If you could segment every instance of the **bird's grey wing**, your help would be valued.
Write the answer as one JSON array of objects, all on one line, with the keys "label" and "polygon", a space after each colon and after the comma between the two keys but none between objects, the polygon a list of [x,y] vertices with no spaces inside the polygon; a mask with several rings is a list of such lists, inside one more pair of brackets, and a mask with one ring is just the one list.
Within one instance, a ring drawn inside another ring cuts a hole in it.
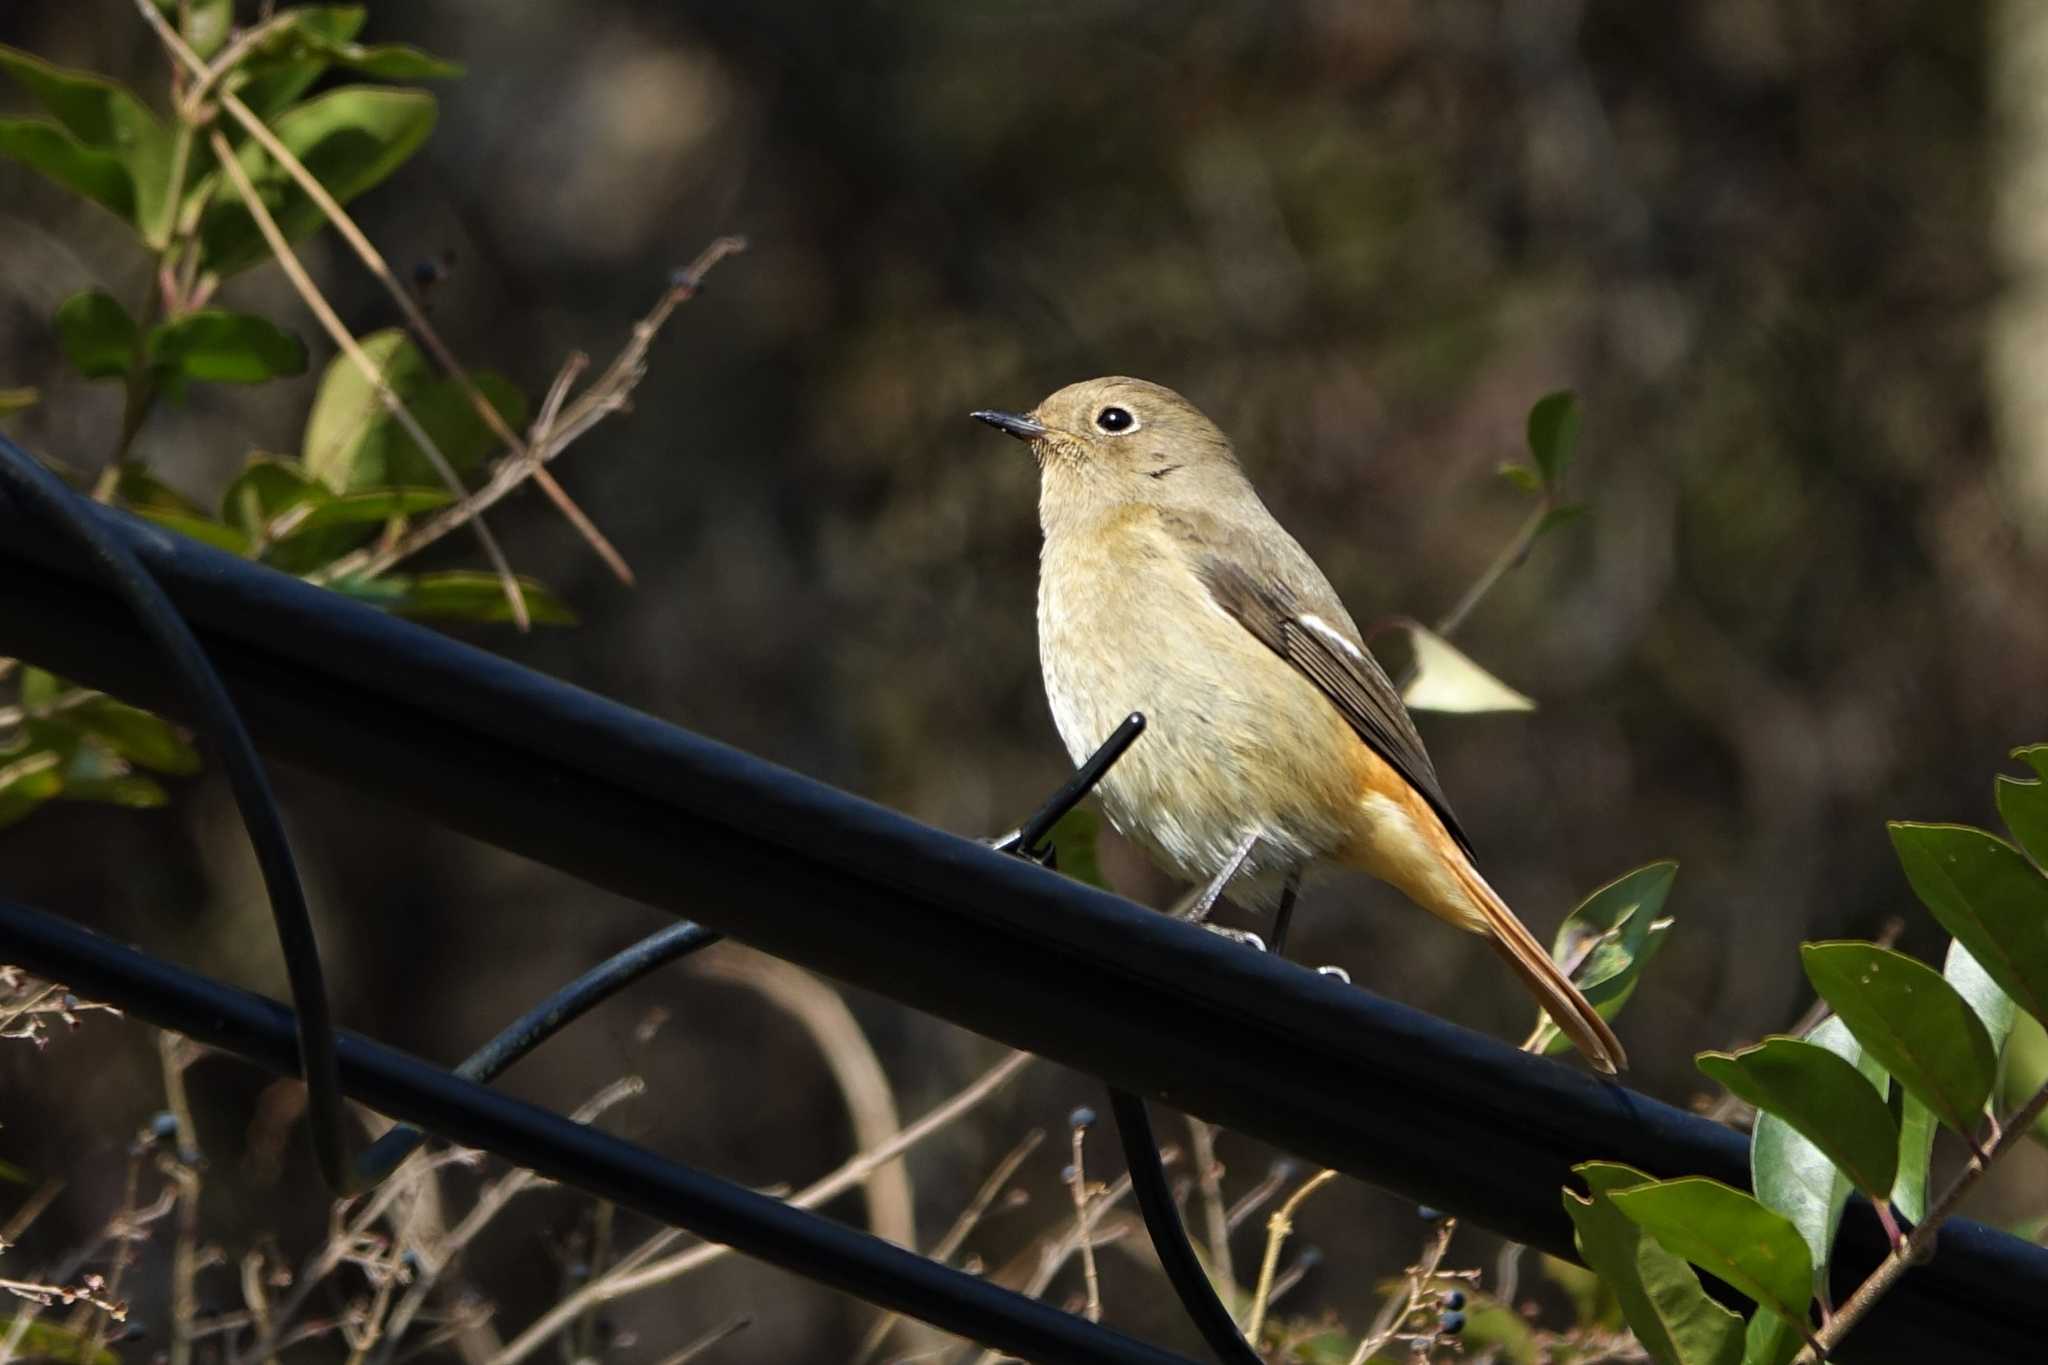
[{"label": "bird's grey wing", "polygon": [[[1304,600],[1311,595],[1290,585],[1284,567],[1277,565],[1258,573],[1227,553],[1209,548],[1196,550],[1197,573],[1219,607],[1316,686],[1334,704],[1352,729],[1430,803],[1454,839],[1470,854],[1470,845],[1447,802],[1432,764],[1402,700],[1384,670],[1355,636],[1355,629],[1340,607],[1315,609],[1323,604]],[[1311,564],[1316,597],[1335,598]]]}]

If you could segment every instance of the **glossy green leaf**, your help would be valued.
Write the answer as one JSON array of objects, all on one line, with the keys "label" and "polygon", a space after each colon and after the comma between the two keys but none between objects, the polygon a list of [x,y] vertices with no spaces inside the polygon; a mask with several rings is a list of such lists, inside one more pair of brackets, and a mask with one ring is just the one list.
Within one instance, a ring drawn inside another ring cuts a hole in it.
[{"label": "glossy green leaf", "polygon": [[[2001,1109],[2010,1112],[2023,1107],[2048,1079],[2048,1032],[2039,1021],[2023,1014],[2016,1017],[2002,1068],[2001,1091]],[[2048,1146],[2048,1114],[2043,1114],[2036,1122],[2030,1135],[2038,1142]]]},{"label": "glossy green leaf", "polygon": [[254,454],[222,496],[221,517],[253,540],[267,539],[273,522],[291,509],[332,496],[297,463],[276,456]]},{"label": "glossy green leaf", "polygon": [[[1591,894],[1568,916],[1558,931],[1552,950],[1553,960],[1568,972],[1601,1017],[1612,1020],[1628,1002],[1644,970],[1660,949],[1673,921],[1659,917],[1677,873],[1676,862],[1662,861],[1631,871]],[[1552,1055],[1570,1046],[1547,1015],[1539,1015],[1531,1041],[1532,1050]]]},{"label": "glossy green leaf", "polygon": [[72,295],[60,305],[54,317],[60,345],[73,368],[88,379],[125,377],[133,364],[139,343],[137,327],[121,304],[102,290],[87,290]]},{"label": "glossy green leaf", "polygon": [[1456,713],[1474,713],[1534,710],[1534,701],[1506,685],[1441,636],[1414,622],[1405,622],[1396,627],[1408,638],[1414,653],[1413,676],[1401,693],[1409,709]]},{"label": "glossy green leaf", "polygon": [[1666,1248],[1790,1321],[1804,1322],[1812,1295],[1812,1265],[1804,1238],[1788,1219],[1768,1208],[1747,1193],[1706,1177],[1689,1177],[1612,1191],[1608,1197],[1616,1207]]},{"label": "glossy green leaf", "polygon": [[107,743],[121,758],[166,775],[187,776],[199,772],[202,763],[196,748],[170,723],[153,714],[107,697],[99,697],[67,713],[73,724]]},{"label": "glossy green leaf", "polygon": [[190,313],[154,328],[148,337],[146,354],[149,362],[190,381],[252,383],[304,372],[307,361],[306,350],[299,338],[261,317],[209,309]]},{"label": "glossy green leaf", "polygon": [[287,10],[288,24],[247,58],[231,82],[238,97],[260,117],[270,120],[304,93],[331,63],[319,53],[320,42],[308,43],[300,36],[309,34],[328,43],[347,43],[356,37],[365,22],[366,9],[359,5],[309,5]]},{"label": "glossy green leaf", "polygon": [[367,45],[333,38],[313,27],[294,27],[285,34],[285,54],[293,56],[320,56],[329,62],[381,80],[421,80],[458,78],[464,74],[461,64],[434,57],[417,48],[402,44]]},{"label": "glossy green leaf", "polygon": [[[484,571],[452,571],[415,576],[389,575],[375,579],[341,579],[331,585],[336,591],[403,616],[418,619],[505,622],[512,619],[509,603],[498,576]],[[552,591],[533,579],[521,576],[517,580],[532,621],[537,624],[575,624],[576,616]]]},{"label": "glossy green leaf", "polygon": [[1076,806],[1060,818],[1049,835],[1054,850],[1057,871],[1098,888],[1106,888],[1098,856],[1100,821],[1095,811],[1086,806]]},{"label": "glossy green leaf", "polygon": [[[425,454],[386,409],[374,388],[346,357],[336,357],[324,373],[304,433],[300,459],[309,473],[336,492],[357,492],[393,486],[438,487],[442,480]],[[496,437],[457,382],[437,377],[428,360],[403,332],[393,328],[362,338],[361,348],[459,475],[474,471],[497,445]],[[484,370],[471,375],[481,392],[511,428],[517,430],[526,422],[525,396],[504,377]]]},{"label": "glossy green leaf", "polygon": [[1701,1071],[1753,1106],[1784,1120],[1823,1151],[1868,1197],[1887,1199],[1897,1175],[1898,1133],[1884,1095],[1849,1061],[1816,1044],[1789,1037],[1775,1037],[1733,1053],[1704,1052],[1695,1059]]},{"label": "glossy green leaf", "polygon": [[1575,395],[1569,391],[1558,391],[1545,396],[1532,407],[1527,420],[1527,440],[1533,463],[1547,488],[1555,490],[1565,477],[1575,450],[1579,427],[1579,411]]},{"label": "glossy green leaf", "polygon": [[97,203],[131,223],[136,218],[136,194],[132,175],[119,157],[87,147],[53,124],[33,119],[0,119],[0,155],[25,165],[61,187]]},{"label": "glossy green leaf", "polygon": [[135,508],[136,514],[166,529],[230,553],[247,556],[252,548],[248,538],[236,528],[225,525],[205,516],[195,516],[156,507]]},{"label": "glossy green leaf", "polygon": [[1899,1170],[1889,1201],[1908,1222],[1917,1223],[1924,1218],[1928,1202],[1928,1185],[1931,1169],[1933,1144],[1939,1124],[1928,1107],[1908,1092],[1903,1097],[1899,1121]]},{"label": "glossy green leaf", "polygon": [[1806,1343],[1799,1333],[1781,1317],[1767,1309],[1760,1307],[1753,1313],[1745,1333],[1742,1365],[1789,1365]]},{"label": "glossy green leaf", "polygon": [[2001,818],[2012,833],[2015,841],[2038,865],[2048,869],[2048,745],[2035,745],[2015,750],[2013,756],[2027,762],[2037,775],[2032,779],[2021,779],[1999,774],[1995,784],[1996,801]]},{"label": "glossy green leaf", "polygon": [[[164,197],[169,185],[173,140],[171,134],[142,100],[128,89],[95,73],[60,67],[19,49],[0,44],[0,70],[29,92],[58,123],[74,147],[111,157],[123,170],[129,185],[126,209],[93,192],[92,196],[136,225],[146,238],[156,239],[165,225]],[[53,175],[49,167],[31,162],[39,170]]]},{"label": "glossy green leaf", "polygon": [[1908,956],[1865,942],[1802,944],[1801,956],[1809,981],[1875,1059],[1944,1124],[1967,1136],[1976,1129],[1996,1077],[1996,1054],[1982,1021],[1960,994],[1933,969]]},{"label": "glossy green leaf", "polygon": [[39,749],[0,764],[0,828],[19,822],[44,803],[58,795],[62,788],[59,755],[46,749]]},{"label": "glossy green leaf", "polygon": [[[1760,1202],[1789,1218],[1807,1242],[1818,1282],[1824,1282],[1834,1239],[1852,1184],[1826,1153],[1786,1120],[1760,1110],[1752,1133],[1750,1158],[1753,1186]],[[1852,1064],[1880,1095],[1889,1096],[1890,1079],[1839,1019],[1829,1017],[1808,1033],[1807,1041]]]},{"label": "glossy green leaf", "polygon": [[1889,830],[1910,884],[1940,924],[1961,943],[2007,995],[2036,1019],[2048,1019],[2048,879],[2012,846],[1985,831],[1966,826],[1894,822]]},{"label": "glossy green leaf", "polygon": [[1619,1302],[1623,1319],[1659,1365],[1733,1365],[1742,1353],[1742,1318],[1712,1300],[1681,1256],[1667,1249],[1612,1203],[1615,1192],[1654,1184],[1643,1172],[1613,1163],[1592,1162],[1573,1168],[1593,1193],[1588,1199],[1566,1189],[1562,1202],[1574,1225],[1578,1252]]},{"label": "glossy green leaf", "polygon": [[[172,13],[182,8],[181,35],[201,58],[212,59],[226,43],[233,27],[234,17],[232,0],[180,0],[179,4],[169,7]],[[164,7],[163,0],[158,0],[160,9]]]},{"label": "glossy green leaf", "polygon": [[[384,180],[417,150],[431,132],[436,116],[436,102],[426,92],[370,86],[347,86],[288,109],[274,120],[271,130],[337,202],[344,204]],[[225,276],[268,259],[269,246],[231,183],[222,182],[200,221],[203,263]],[[250,140],[237,153],[244,170],[288,242],[300,240],[318,230],[326,222],[324,213],[262,148]]]}]

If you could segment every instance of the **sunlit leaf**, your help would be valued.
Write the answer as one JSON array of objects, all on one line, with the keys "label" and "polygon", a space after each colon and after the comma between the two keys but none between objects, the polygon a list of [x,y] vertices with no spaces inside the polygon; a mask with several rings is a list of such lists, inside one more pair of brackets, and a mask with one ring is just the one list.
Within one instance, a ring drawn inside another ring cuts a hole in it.
[{"label": "sunlit leaf", "polygon": [[160,526],[229,553],[246,556],[251,550],[249,539],[236,528],[228,526],[204,516],[194,516],[155,507],[135,508],[136,514]]},{"label": "sunlit leaf", "polygon": [[1865,942],[1833,942],[1801,945],[1801,959],[1811,984],[1874,1058],[1944,1124],[1967,1136],[1976,1129],[1996,1077],[1996,1054],[1981,1020],[1960,994],[1933,969],[1908,956]]},{"label": "sunlit leaf", "polygon": [[170,723],[153,714],[107,697],[99,697],[67,713],[74,724],[105,741],[123,758],[162,774],[185,776],[198,772],[202,763],[195,747]]},{"label": "sunlit leaf", "polygon": [[1996,801],[2001,818],[2012,833],[2015,841],[2039,866],[2048,867],[2048,744],[2017,749],[2012,756],[2025,760],[2037,775],[2032,779],[2020,779],[2000,774],[1995,783]]},{"label": "sunlit leaf", "polygon": [[1517,463],[1504,463],[1498,471],[1501,476],[1520,490],[1533,494],[1541,493],[1543,487],[1542,476],[1534,469],[1529,466]]},{"label": "sunlit leaf", "polygon": [[[346,86],[284,111],[272,124],[272,131],[337,202],[344,204],[384,180],[419,148],[431,131],[437,114],[434,98],[423,91],[367,86]],[[230,274],[268,259],[270,249],[231,182],[222,181],[200,222],[204,264],[222,274]],[[251,139],[237,153],[244,170],[287,241],[294,242],[321,228],[325,214],[263,149]]]},{"label": "sunlit leaf", "polygon": [[232,0],[157,0],[158,8],[170,16],[181,18],[180,31],[187,44],[202,58],[211,58],[225,45],[234,22]]},{"label": "sunlit leaf", "polygon": [[[2002,1110],[2009,1111],[2020,1109],[2048,1080],[2048,1032],[2040,1022],[2027,1015],[2016,1016],[2005,1056],[2000,1089]],[[2034,1124],[2030,1135],[2038,1142],[2048,1145],[2048,1113],[2044,1113]]]},{"label": "sunlit leaf", "polygon": [[1527,420],[1527,440],[1533,463],[1547,488],[1555,490],[1565,477],[1576,446],[1579,426],[1579,411],[1575,395],[1569,391],[1558,391],[1545,396],[1532,407]]},{"label": "sunlit leaf", "polygon": [[454,502],[454,495],[438,488],[402,488],[371,489],[364,492],[329,497],[315,505],[303,518],[294,520],[286,535],[360,523],[380,523],[395,517],[406,517],[440,509]]},{"label": "sunlit leaf", "polygon": [[1899,1136],[1884,1096],[1853,1063],[1816,1044],[1789,1037],[1775,1037],[1732,1053],[1704,1052],[1695,1059],[1701,1071],[1756,1108],[1783,1119],[1822,1150],[1868,1196],[1881,1200],[1888,1198],[1897,1174]]},{"label": "sunlit leaf", "polygon": [[45,749],[30,752],[23,756],[0,764],[0,828],[16,823],[59,794],[62,787],[59,755]]},{"label": "sunlit leaf", "polygon": [[[349,359],[341,355],[326,368],[304,430],[300,459],[308,472],[336,492],[358,492],[395,486],[436,487],[442,482],[427,457],[385,407],[376,390]],[[362,338],[362,350],[458,474],[471,473],[497,444],[495,436],[456,381],[437,377],[427,358],[401,330],[389,329]],[[527,406],[523,394],[504,377],[485,371],[471,375],[481,392],[514,431],[524,424]]]},{"label": "sunlit leaf", "polygon": [[60,344],[72,367],[87,379],[126,377],[136,357],[139,340],[137,327],[121,304],[102,290],[88,290],[71,295],[58,308],[54,318]]},{"label": "sunlit leaf", "polygon": [[1534,710],[1534,701],[1504,684],[1441,636],[1416,623],[1405,622],[1396,627],[1406,634],[1414,651],[1414,675],[1403,691],[1403,700],[1411,710],[1463,713]]},{"label": "sunlit leaf", "polygon": [[[1673,884],[1678,864],[1663,860],[1623,875],[1590,895],[1566,917],[1553,943],[1552,958],[1567,971],[1602,1018],[1612,1020],[1628,1002],[1645,968],[1660,949],[1673,921],[1658,917]],[[1540,1014],[1532,1038],[1532,1049],[1549,1055],[1563,1050],[1570,1045],[1546,1014]]]},{"label": "sunlit leaf", "polygon": [[[1807,1243],[1818,1283],[1824,1283],[1833,1241],[1851,1189],[1850,1182],[1828,1155],[1789,1123],[1767,1111],[1760,1111],[1752,1132],[1750,1157],[1753,1184],[1759,1201],[1790,1219]],[[1841,1020],[1829,1017],[1807,1034],[1807,1040],[1852,1064],[1881,1095],[1889,1095],[1890,1077],[1868,1056]]]},{"label": "sunlit leaf", "polygon": [[305,347],[298,337],[257,316],[208,309],[190,313],[152,329],[147,342],[147,357],[150,362],[190,381],[251,383],[304,372],[307,360]]},{"label": "sunlit leaf", "polygon": [[1806,1242],[1791,1222],[1747,1193],[1706,1177],[1688,1177],[1611,1191],[1607,1196],[1620,1211],[1651,1234],[1662,1246],[1792,1322],[1805,1322],[1812,1295],[1813,1272]]},{"label": "sunlit leaf", "polygon": [[1916,893],[1939,922],[1957,939],[2016,1004],[2037,1018],[2048,1018],[2048,880],[2016,849],[1983,830],[1965,826],[1894,822],[1889,828],[1902,865]]},{"label": "sunlit leaf", "polygon": [[1768,1309],[1759,1307],[1752,1315],[1745,1333],[1742,1365],[1789,1365],[1805,1344],[1804,1339],[1789,1323]]},{"label": "sunlit leaf", "polygon": [[1595,1162],[1573,1167],[1593,1193],[1588,1199],[1566,1189],[1562,1202],[1575,1227],[1575,1241],[1581,1256],[1618,1300],[1624,1320],[1650,1355],[1662,1365],[1734,1365],[1742,1353],[1742,1318],[1712,1300],[1684,1259],[1664,1247],[1611,1202],[1614,1191],[1653,1184],[1646,1174],[1619,1164]]}]

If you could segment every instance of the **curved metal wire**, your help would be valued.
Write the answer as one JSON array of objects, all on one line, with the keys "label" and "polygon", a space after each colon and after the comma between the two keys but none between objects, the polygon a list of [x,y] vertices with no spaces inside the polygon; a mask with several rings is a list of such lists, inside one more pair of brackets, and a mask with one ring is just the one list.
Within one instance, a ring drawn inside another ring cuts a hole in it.
[{"label": "curved metal wire", "polygon": [[[590,1009],[660,967],[721,941],[723,935],[687,921],[679,921],[641,940],[594,967],[538,1003],[452,1070],[459,1076],[484,1085]],[[425,1134],[415,1126],[400,1124],[389,1130],[356,1159],[357,1178],[368,1185],[380,1181],[425,1140]]]},{"label": "curved metal wire", "polygon": [[105,529],[95,505],[69,488],[14,442],[0,435],[0,485],[20,503],[81,545],[101,576],[129,606],[176,679],[203,737],[209,741],[228,783],[263,876],[298,1021],[300,1072],[307,1086],[309,1128],[323,1180],[338,1194],[348,1189],[348,1171],[332,1017],[310,911],[282,817],[256,749],[219,676],[180,613],[126,543]]}]

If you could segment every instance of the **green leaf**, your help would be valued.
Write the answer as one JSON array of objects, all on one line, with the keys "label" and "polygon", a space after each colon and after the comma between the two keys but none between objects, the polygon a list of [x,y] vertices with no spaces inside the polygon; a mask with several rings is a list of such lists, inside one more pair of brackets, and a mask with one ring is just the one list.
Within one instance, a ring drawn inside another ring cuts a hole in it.
[{"label": "green leaf", "polygon": [[[1928,1107],[1909,1092],[1905,1096],[1901,1112],[1900,1173],[1892,1200],[1906,1218],[1917,1223],[1925,1216],[1928,1196],[1927,1186],[1936,1121]],[[2015,1021],[2016,1007],[1960,942],[1952,940],[1945,961],[1943,975],[1969,1005],[1983,1024],[1996,1058],[2003,1058]]]},{"label": "green leaf", "polygon": [[1539,538],[1555,530],[1560,529],[1585,517],[1591,511],[1585,503],[1567,503],[1552,507],[1538,523],[1534,538]]},{"label": "green leaf", "polygon": [[134,809],[160,808],[169,804],[169,796],[161,784],[150,778],[133,773],[112,776],[66,779],[59,795],[61,799],[96,802]]},{"label": "green leaf", "polygon": [[1995,783],[1996,802],[2001,816],[2017,843],[2039,866],[2048,867],[2048,745],[2036,745],[2015,750],[2013,756],[2027,762],[2038,775],[2032,779],[2019,779],[2000,774]]},{"label": "green leaf", "polygon": [[1666,1249],[1612,1203],[1615,1191],[1651,1185],[1648,1175],[1614,1163],[1592,1162],[1573,1167],[1592,1192],[1591,1199],[1564,1190],[1563,1204],[1575,1227],[1575,1241],[1581,1256],[1617,1298],[1625,1321],[1659,1365],[1734,1365],[1742,1350],[1742,1318],[1710,1298],[1682,1257]]},{"label": "green leaf", "polygon": [[210,309],[190,313],[152,329],[146,344],[149,362],[190,381],[250,383],[304,372],[307,362],[305,347],[299,338],[261,317]]},{"label": "green leaf", "polygon": [[1813,1270],[1806,1242],[1791,1222],[1744,1192],[1705,1177],[1689,1177],[1612,1191],[1607,1198],[1669,1251],[1709,1273],[1792,1323],[1805,1322],[1812,1295]]},{"label": "green leaf", "polygon": [[298,54],[320,56],[330,62],[381,80],[417,80],[458,78],[465,73],[461,64],[434,57],[414,47],[402,44],[367,45],[334,39],[312,28],[297,27],[287,30],[285,41],[288,50],[296,41]]},{"label": "green leaf", "polygon": [[194,516],[155,507],[135,508],[136,514],[160,526],[221,550],[246,557],[252,549],[248,538],[238,530],[203,516]]},{"label": "green leaf", "polygon": [[[373,580],[341,579],[330,585],[337,591],[409,618],[501,622],[513,619],[502,584],[495,574],[484,571],[450,571],[416,576],[390,575]],[[545,586],[522,575],[516,579],[534,624],[575,624],[576,615]]]},{"label": "green leaf", "polygon": [[367,15],[363,5],[305,6],[288,11],[288,22],[282,31],[256,49],[231,80],[237,95],[258,116],[268,121],[296,100],[330,65],[329,59],[318,52],[319,43],[302,41],[302,34],[332,43],[349,43],[361,29]]},{"label": "green leaf", "polygon": [[150,713],[107,697],[99,697],[66,713],[74,725],[106,742],[120,756],[152,771],[175,776],[188,776],[199,772],[202,762],[196,749],[172,724]]},{"label": "green leaf", "polygon": [[60,344],[72,367],[88,379],[125,377],[133,364],[139,342],[137,327],[121,304],[104,291],[94,289],[73,294],[60,305],[54,317]]},{"label": "green leaf", "polygon": [[1745,1334],[1742,1365],[1789,1365],[1805,1343],[1799,1333],[1781,1317],[1767,1309],[1759,1307],[1752,1316]]},{"label": "green leaf", "polygon": [[[232,0],[183,0],[184,13],[181,28],[182,36],[200,57],[210,59],[223,47],[228,39],[234,20]],[[158,7],[168,13],[175,13],[180,6],[158,0]]]},{"label": "green leaf", "polygon": [[0,418],[4,418],[36,405],[40,400],[40,394],[37,388],[26,386],[11,388],[0,388]]},{"label": "green leaf", "polygon": [[[155,240],[165,226],[164,213],[172,156],[173,137],[142,100],[126,88],[94,73],[60,67],[19,49],[0,44],[0,69],[30,93],[59,124],[74,146],[112,158],[124,172],[129,184],[125,209],[80,185],[72,185],[130,220],[146,238]],[[37,170],[59,178],[50,168],[30,160]]]},{"label": "green leaf", "polygon": [[[346,86],[284,111],[272,124],[272,131],[338,203],[345,204],[387,178],[417,150],[433,129],[437,106],[432,96],[420,91],[370,86]],[[269,247],[231,182],[222,182],[200,220],[203,264],[225,276],[268,259]],[[316,232],[325,222],[325,214],[294,181],[289,173],[252,140],[236,153],[255,190],[289,243]]]},{"label": "green leaf", "polygon": [[449,506],[455,495],[437,488],[396,487],[329,497],[317,505],[301,519],[295,520],[285,536],[293,536],[309,531],[363,523],[380,523],[395,518],[411,516]]},{"label": "green leaf", "polygon": [[1057,871],[1098,888],[1108,888],[1100,867],[1097,851],[1100,821],[1094,810],[1084,806],[1076,806],[1059,819],[1049,835],[1054,851]]},{"label": "green leaf", "polygon": [[1518,463],[1504,463],[1498,470],[1499,475],[1520,490],[1532,494],[1541,493],[1543,485],[1542,477],[1534,468]]},{"label": "green leaf", "polygon": [[119,157],[84,146],[55,125],[36,119],[0,119],[0,154],[31,168],[60,186],[95,202],[127,221],[135,221],[136,192],[132,175]]},{"label": "green leaf", "polygon": [[[2007,1111],[2019,1110],[2048,1080],[2048,1033],[2040,1022],[2027,1015],[2018,1015],[2015,1020],[2006,1054],[2001,1083],[2002,1108]],[[2048,1113],[2035,1122],[2031,1135],[2037,1142],[2048,1145]]]},{"label": "green leaf", "polygon": [[1759,1109],[1783,1119],[1822,1150],[1868,1196],[1879,1201],[1888,1198],[1897,1174],[1899,1136],[1884,1095],[1849,1061],[1816,1044],[1781,1035],[1733,1053],[1703,1052],[1695,1059],[1701,1071]]},{"label": "green leaf", "polygon": [[1579,428],[1579,411],[1575,395],[1569,391],[1558,391],[1545,396],[1532,407],[1527,420],[1527,440],[1533,462],[1546,488],[1555,491],[1564,479],[1574,452]]},{"label": "green leaf", "polygon": [[1967,1136],[1975,1131],[1996,1078],[1996,1054],[1982,1021],[1961,995],[1931,968],[1904,954],[1859,941],[1801,945],[1801,958],[1810,982],[1868,1051],[1912,1095],[1922,1101],[1940,1122]]},{"label": "green leaf", "polygon": [[252,540],[268,539],[272,523],[286,512],[308,502],[315,502],[332,495],[295,462],[279,457],[257,454],[252,457],[222,496],[221,519],[234,526]]},{"label": "green leaf", "polygon": [[[1573,979],[1601,1017],[1612,1020],[1628,1002],[1644,970],[1660,949],[1673,920],[1657,918],[1675,879],[1677,863],[1662,860],[1626,874],[1594,892],[1565,919],[1554,941],[1552,957]],[[1544,1054],[1554,1054],[1570,1046],[1546,1015],[1539,1015],[1530,1047]]]},{"label": "green leaf", "polygon": [[1412,621],[1395,626],[1409,638],[1414,652],[1414,675],[1401,694],[1410,710],[1464,713],[1535,710],[1532,699],[1507,686],[1439,635]]},{"label": "green leaf", "polygon": [[[1818,1283],[1824,1283],[1834,1237],[1852,1186],[1835,1162],[1786,1120],[1766,1111],[1758,1114],[1751,1141],[1751,1172],[1758,1200],[1790,1219],[1807,1243]],[[1830,1017],[1810,1031],[1807,1041],[1851,1063],[1881,1096],[1889,1094],[1890,1077],[1870,1058],[1840,1019]]]},{"label": "green leaf", "polygon": [[47,749],[39,749],[4,764],[0,764],[0,828],[19,822],[46,801],[58,795],[62,787],[59,755]]},{"label": "green leaf", "polygon": [[2006,994],[2036,1019],[2048,1019],[2048,880],[2010,845],[1985,831],[1965,826],[1894,823],[1889,827],[1901,862],[1916,893],[1937,919],[1969,952]]},{"label": "green leaf", "polygon": [[[302,439],[301,460],[309,473],[336,492],[357,492],[394,486],[439,486],[442,480],[423,451],[389,413],[373,387],[346,356],[337,356],[324,372]],[[428,360],[402,331],[391,329],[362,338],[362,350],[459,475],[474,471],[498,442],[457,382],[436,377]],[[526,403],[522,392],[500,375],[482,370],[471,378],[512,430],[525,423]]]},{"label": "green leaf", "polygon": [[209,514],[198,503],[156,477],[143,462],[132,460],[123,464],[116,485],[116,496],[120,502],[135,511],[156,510],[203,518]]}]

